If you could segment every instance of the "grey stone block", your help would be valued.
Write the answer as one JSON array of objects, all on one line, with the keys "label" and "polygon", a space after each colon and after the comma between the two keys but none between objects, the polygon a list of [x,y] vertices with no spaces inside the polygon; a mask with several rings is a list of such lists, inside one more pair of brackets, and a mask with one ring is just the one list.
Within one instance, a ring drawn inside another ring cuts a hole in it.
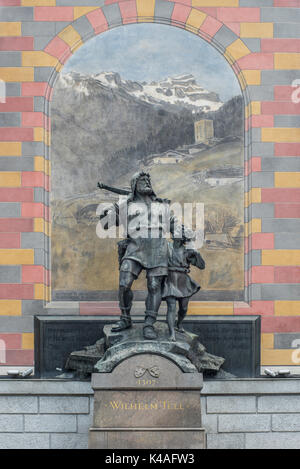
[{"label": "grey stone block", "polygon": [[119,5],[116,3],[112,4],[103,6],[102,10],[106,18],[109,27],[120,25],[122,24],[122,20]]},{"label": "grey stone block", "polygon": [[254,218],[264,218],[269,217],[274,218],[274,204],[272,203],[253,203],[255,204],[251,204],[251,210],[250,208],[251,217]]},{"label": "grey stone block", "polygon": [[277,349],[281,349],[300,348],[300,333],[275,333],[274,336],[274,348]]},{"label": "grey stone block", "polygon": [[300,241],[299,236],[295,236],[295,234],[291,233],[275,233],[274,240],[274,245],[275,249],[299,249],[300,247]]},{"label": "grey stone block", "polygon": [[234,414],[232,415],[220,415],[218,418],[218,428],[219,432],[227,432],[231,433],[238,432],[267,432],[271,430],[271,415],[255,415],[257,414],[241,415]]},{"label": "grey stone block", "polygon": [[44,97],[40,96],[36,96],[35,98],[34,96],[34,111],[37,112],[45,112],[46,114],[46,101]]},{"label": "grey stone block", "polygon": [[38,156],[43,156],[44,152],[44,143],[42,142],[22,142],[22,155],[25,156],[33,156],[31,157]]},{"label": "grey stone block", "polygon": [[295,395],[286,396],[284,395],[273,395],[269,396],[258,396],[258,413],[295,413],[300,412],[300,401],[299,396]]},{"label": "grey stone block", "polygon": [[261,298],[261,285],[259,284],[250,284],[248,288],[248,292],[250,300],[260,300]]},{"label": "grey stone block", "polygon": [[[294,80],[299,79],[299,71],[295,70],[261,70],[261,85],[290,85]],[[299,34],[298,37],[300,37],[300,29],[298,23],[296,26]],[[292,37],[286,35],[282,37]],[[287,27],[290,28],[292,24]]]},{"label": "grey stone block", "polygon": [[274,116],[274,127],[296,127],[296,128],[300,127],[300,116],[298,115],[288,115],[282,116],[284,115],[280,115],[278,116]]},{"label": "grey stone block", "polygon": [[207,396],[207,414],[214,413],[252,413],[256,411],[256,402],[254,396]]},{"label": "grey stone block", "polygon": [[261,285],[261,300],[300,300],[300,290],[299,285],[295,284],[274,284],[270,285]]},{"label": "grey stone block", "polygon": [[89,430],[92,426],[93,422],[93,416],[91,412],[90,414],[78,415],[77,416],[77,432],[80,434],[88,434]]},{"label": "grey stone block", "polygon": [[21,117],[20,113],[16,112],[12,112],[2,113],[0,111],[0,127],[20,127],[21,123]]},{"label": "grey stone block", "polygon": [[32,317],[9,316],[2,316],[0,323],[0,332],[6,333],[10,333],[10,332],[14,333],[25,332],[33,332],[33,322]]},{"label": "grey stone block", "polygon": [[88,434],[84,435],[85,434],[50,434],[50,448],[53,449],[88,449]]},{"label": "grey stone block", "polygon": [[30,432],[45,433],[52,432],[59,433],[72,432],[76,432],[77,428],[76,415],[25,415],[25,432]]},{"label": "grey stone block", "polygon": [[251,142],[255,143],[256,142],[261,142],[261,128],[255,128],[253,127],[248,133],[251,139],[249,143]]},{"label": "grey stone block", "polygon": [[289,432],[277,433],[269,432],[271,433],[250,433],[245,435],[245,449],[299,449],[300,433],[293,433]]},{"label": "grey stone block", "polygon": [[291,23],[280,22],[276,22],[278,23],[274,23],[274,38],[300,38],[300,31],[299,24],[290,22]]},{"label": "grey stone block", "polygon": [[274,144],[272,143],[263,142],[259,143],[260,142],[256,142],[252,144],[252,156],[261,156],[259,157],[268,156],[273,156],[274,154]]},{"label": "grey stone block", "polygon": [[0,205],[0,217],[7,218],[17,218],[21,216],[21,204],[17,202],[1,202]]},{"label": "grey stone block", "polygon": [[273,172],[269,172],[263,171],[265,172],[255,172],[251,173],[251,184],[254,189],[256,187],[261,188],[267,188],[274,187],[274,174]]},{"label": "grey stone block", "polygon": [[49,206],[49,192],[44,190],[43,188],[34,188],[34,201],[43,203],[48,206]]},{"label": "grey stone block", "polygon": [[64,29],[70,24],[72,23],[69,22],[55,22],[55,33],[57,34]]},{"label": "grey stone block", "polygon": [[24,315],[28,315],[43,314],[43,308],[44,302],[41,300],[22,300],[22,314]]},{"label": "grey stone block", "polygon": [[244,434],[233,433],[235,434],[207,434],[207,449],[244,449],[245,445],[244,441],[245,437]]},{"label": "grey stone block", "polygon": [[294,8],[275,7],[271,8],[261,8],[261,22],[272,22],[276,23],[285,22],[295,23],[300,22],[300,8]]},{"label": "grey stone block", "polygon": [[267,85],[249,85],[248,88],[249,94],[251,98],[251,100],[256,101],[273,101],[274,97],[274,89],[271,87]]},{"label": "grey stone block", "polygon": [[218,433],[218,416],[213,414],[208,414],[204,413],[206,414],[202,414],[201,419],[201,428],[202,426],[205,430],[207,434],[214,433]]},{"label": "grey stone block", "polygon": [[42,249],[46,247],[49,242],[49,238],[43,233],[36,232],[34,233],[21,233],[21,248],[40,248]]},{"label": "grey stone block", "polygon": [[262,222],[262,232],[286,233],[290,232],[297,233],[300,231],[300,220],[298,219],[263,219]]},{"label": "grey stone block", "polygon": [[34,158],[30,157],[0,157],[0,171],[34,171]]},{"label": "grey stone block", "polygon": [[300,158],[298,157],[290,157],[286,158],[282,157],[265,157],[267,158],[262,158],[261,165],[262,172],[263,171],[281,171],[285,172],[286,171],[290,172],[296,171],[300,171]]},{"label": "grey stone block", "polygon": [[34,261],[35,265],[44,265],[45,267],[48,266],[49,261],[48,254],[45,250],[46,249],[36,248],[35,247],[34,254]]},{"label": "grey stone block", "polygon": [[156,0],[155,7],[155,11],[154,15],[156,18],[167,19],[171,19],[174,7],[174,4],[170,2],[166,2],[161,0]]},{"label": "grey stone block", "polygon": [[0,433],[0,449],[49,449],[50,445],[50,441],[49,434],[13,433]]},{"label": "grey stone block", "polygon": [[50,36],[54,37],[56,31],[55,30],[55,22],[39,21],[33,21],[31,22],[29,21],[22,23],[22,35],[25,36]]},{"label": "grey stone block", "polygon": [[250,254],[251,265],[261,265],[261,250],[252,250]]},{"label": "grey stone block", "polygon": [[23,415],[4,414],[0,415],[0,431],[1,433],[8,432],[23,432]]},{"label": "grey stone block", "polygon": [[37,50],[43,50],[53,38],[53,35],[46,35],[42,36],[36,36],[34,39],[34,49]]},{"label": "grey stone block", "polygon": [[12,7],[1,7],[0,15],[1,17],[1,21],[28,21],[33,20],[33,7],[22,7],[18,6],[18,8]]},{"label": "grey stone block", "polygon": [[22,56],[20,51],[1,51],[0,54],[0,60],[1,66],[17,67],[22,65]]},{"label": "grey stone block", "polygon": [[273,6],[273,0],[240,0],[239,2],[239,6],[242,7],[264,7]]},{"label": "grey stone block", "polygon": [[272,431],[285,432],[300,432],[300,413],[296,414],[278,414],[272,415]]},{"label": "grey stone block", "polygon": [[50,413],[73,414],[85,414],[89,413],[89,397],[73,397],[71,400],[68,396],[60,397],[53,396],[45,397],[43,395],[40,399],[40,413]]},{"label": "grey stone block", "polygon": [[9,82],[11,83],[6,83],[6,96],[9,97],[16,97],[21,96],[21,84],[19,83]]},{"label": "grey stone block", "polygon": [[244,43],[248,48],[250,50],[253,52],[260,52],[261,50],[261,43],[260,39],[254,38],[243,38],[243,41]]},{"label": "grey stone block", "polygon": [[271,397],[271,399],[275,395],[295,395],[299,397],[300,391],[300,380],[297,378],[286,378],[282,379],[266,377],[267,378],[243,379],[238,379],[223,381],[225,380],[213,380],[205,381],[201,392],[201,396],[210,396],[219,395],[223,396],[228,395],[232,396],[239,395],[266,395],[266,398]]},{"label": "grey stone block", "polygon": [[34,77],[35,81],[45,82],[49,82],[49,81],[52,76],[52,75],[57,73],[54,68],[55,67],[35,67],[34,72]]},{"label": "grey stone block", "polygon": [[35,396],[6,396],[0,395],[0,414],[26,414],[28,413],[33,414],[38,412],[38,398]]},{"label": "grey stone block", "polygon": [[21,267],[19,266],[7,266],[1,265],[0,268],[0,283],[20,283],[21,281]]},{"label": "grey stone block", "polygon": [[226,49],[231,43],[235,41],[238,37],[233,31],[224,25],[218,30],[213,39],[213,42],[217,42],[218,44],[222,46],[223,49]]},{"label": "grey stone block", "polygon": [[82,16],[75,21],[72,26],[80,35],[83,40],[86,40],[94,35],[94,30],[91,24],[86,17]]}]

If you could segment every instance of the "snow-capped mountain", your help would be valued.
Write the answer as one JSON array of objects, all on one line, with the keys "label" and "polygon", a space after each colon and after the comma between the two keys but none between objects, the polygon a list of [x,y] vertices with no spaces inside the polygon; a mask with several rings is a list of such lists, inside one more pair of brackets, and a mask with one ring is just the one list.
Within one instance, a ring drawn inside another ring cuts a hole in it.
[{"label": "snow-capped mountain", "polygon": [[87,96],[95,94],[99,88],[106,91],[120,94],[151,105],[161,105],[171,107],[183,107],[195,112],[203,111],[201,112],[217,111],[223,104],[217,93],[206,90],[197,83],[195,78],[191,73],[173,77],[169,77],[161,81],[153,81],[150,83],[127,80],[123,80],[119,74],[115,72],[103,72],[91,75],[86,75],[76,72],[71,72],[60,75],[58,86],[66,88],[70,87],[77,92]]}]

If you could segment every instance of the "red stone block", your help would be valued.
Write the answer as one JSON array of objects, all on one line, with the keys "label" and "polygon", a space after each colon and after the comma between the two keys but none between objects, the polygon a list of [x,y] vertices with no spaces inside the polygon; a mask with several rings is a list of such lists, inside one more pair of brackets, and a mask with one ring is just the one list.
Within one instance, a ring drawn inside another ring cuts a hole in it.
[{"label": "red stone block", "polygon": [[27,171],[22,173],[22,186],[25,187],[46,187],[46,178],[44,173],[40,172],[33,172]]},{"label": "red stone block", "polygon": [[0,6],[20,6],[21,4],[21,0],[0,0]]},{"label": "red stone block", "polygon": [[34,286],[32,285],[16,284],[0,284],[0,299],[33,299],[34,297]]},{"label": "red stone block", "polygon": [[300,39],[281,39],[277,38],[271,39],[267,38],[265,39],[261,39],[261,51],[264,52],[300,52]]},{"label": "red stone block", "polygon": [[275,156],[300,156],[300,143],[275,143]]},{"label": "red stone block", "polygon": [[274,7],[296,7],[300,8],[300,0],[274,0]]},{"label": "red stone block", "polygon": [[274,283],[300,283],[300,267],[296,266],[276,266],[275,268]]},{"label": "red stone block", "polygon": [[31,97],[7,97],[5,103],[0,103],[0,112],[22,112],[27,111],[25,112],[33,111],[33,98]]},{"label": "red stone block", "polygon": [[57,58],[58,58],[61,63],[65,63],[67,60],[72,54],[71,50],[68,44],[65,43],[60,37],[56,36],[47,46],[44,50],[49,54]]},{"label": "red stone block", "polygon": [[[274,67],[274,58],[273,54],[269,53],[252,53],[248,55],[241,58],[237,61],[238,64],[241,69],[261,70],[268,69],[273,69]],[[266,114],[270,114],[272,113],[262,111],[262,113]]]},{"label": "red stone block", "polygon": [[0,40],[0,51],[15,51],[22,50],[34,50],[34,41],[33,37],[1,37]]},{"label": "red stone block", "polygon": [[208,16],[200,27],[200,31],[207,34],[208,36],[213,37],[222,26],[222,23],[210,16]]},{"label": "red stone block", "polygon": [[134,1],[124,2],[120,2],[119,5],[120,10],[122,18],[123,24],[127,24],[129,23],[136,22],[137,15],[136,2],[135,0]]},{"label": "red stone block", "polygon": [[251,249],[255,250],[264,249],[274,249],[274,234],[272,233],[252,233],[250,236],[250,243]]},{"label": "red stone block", "polygon": [[118,315],[120,314],[120,310],[118,306],[118,302],[112,302],[114,301],[110,302],[81,302],[79,305],[80,311],[80,315]]},{"label": "red stone block", "polygon": [[20,349],[22,346],[22,334],[20,333],[0,333],[0,340],[4,341],[6,350]]},{"label": "red stone block", "polygon": [[69,22],[73,21],[74,17],[73,12],[73,7],[63,6],[62,7],[58,6],[36,6],[34,9],[34,21],[62,21]]},{"label": "red stone block", "polygon": [[17,128],[14,127],[10,128],[0,128],[0,141],[33,141],[34,137],[33,132],[33,128]]},{"label": "red stone block", "polygon": [[0,232],[18,232],[16,233],[23,232],[33,232],[33,220],[24,218],[25,219],[19,218],[1,218],[0,221]]},{"label": "red stone block", "polygon": [[45,273],[45,269],[43,266],[37,265],[23,265],[22,268],[22,283],[44,283],[45,277],[46,277]]},{"label": "red stone block", "polygon": [[260,8],[248,8],[244,7],[240,8],[236,7],[221,7],[217,9],[217,19],[223,22],[260,22]]},{"label": "red stone block", "polygon": [[6,361],[5,365],[15,366],[19,365],[20,366],[30,366],[34,364],[34,351],[32,350],[26,350],[20,349],[22,350],[8,350],[6,354]]},{"label": "red stone block", "polygon": [[271,101],[273,102],[262,102],[261,105],[261,113],[264,114],[286,115],[296,114],[300,113],[300,103],[293,103],[292,101],[288,102],[275,102]]},{"label": "red stone block", "polygon": [[27,127],[25,126],[32,127],[43,127],[44,125],[44,121],[45,115],[41,112],[23,112],[22,115],[22,126]]},{"label": "red stone block", "polygon": [[[217,8],[215,7],[193,7],[199,10],[204,13],[205,13],[210,17],[218,18],[217,17]],[[179,3],[183,3],[185,2],[181,2]]]},{"label": "red stone block", "polygon": [[253,157],[252,159],[251,157],[250,164],[251,172],[257,172],[261,171],[261,158],[259,157]]},{"label": "red stone block", "polygon": [[244,248],[245,254],[249,252],[249,237],[245,237],[244,240]]},{"label": "red stone block", "polygon": [[13,188],[0,188],[0,201],[3,202],[30,202],[34,200],[34,194],[33,189]]},{"label": "red stone block", "polygon": [[105,31],[109,28],[108,27],[107,21],[104,14],[101,9],[100,9],[89,12],[86,16],[89,21],[94,29],[95,32],[98,33]]},{"label": "red stone block", "polygon": [[279,204],[275,204],[275,217],[278,218],[300,218],[300,203],[288,204],[290,203],[281,203],[283,204],[277,203]]},{"label": "red stone block", "polygon": [[45,205],[42,203],[22,203],[21,210],[21,215],[22,217],[35,218],[43,218],[45,210]]},{"label": "red stone block", "polygon": [[174,7],[171,18],[172,23],[180,22],[181,23],[185,24],[188,17],[190,13],[191,9],[189,6],[176,3],[175,5],[174,3]]},{"label": "red stone block", "polygon": [[0,235],[0,247],[1,249],[8,248],[20,248],[20,233],[9,233],[1,232]]},{"label": "red stone block", "polygon": [[277,316],[272,318],[268,317],[262,317],[261,328],[261,333],[271,333],[296,332],[298,333],[300,329],[300,316]]},{"label": "red stone block", "polygon": [[290,86],[286,86],[280,85],[282,86],[274,86],[274,100],[277,101],[290,101],[292,100],[292,96],[295,91],[295,87]]},{"label": "red stone block", "polygon": [[274,283],[274,266],[253,266],[251,270],[251,283],[257,284]]},{"label": "red stone block", "polygon": [[[43,96],[46,94],[46,90],[48,85],[48,83],[44,82],[25,82],[21,84],[22,96]],[[29,110],[33,110],[33,107],[32,109]]]},{"label": "red stone block", "polygon": [[258,128],[265,127],[273,127],[274,125],[274,116],[272,115],[265,115],[261,114],[263,115],[255,115],[251,116],[251,121],[252,127]]},{"label": "red stone block", "polygon": [[227,21],[226,26],[231,30],[238,36],[240,35],[240,24],[236,22],[228,22]]},{"label": "red stone block", "polygon": [[261,200],[263,203],[276,202],[300,202],[300,189],[296,188],[263,188],[261,191]]},{"label": "red stone block", "polygon": [[246,305],[245,303],[238,302],[234,302],[234,314],[239,315],[254,315],[269,316],[273,316],[274,314],[274,302],[272,301],[255,300],[250,302],[250,305]]}]

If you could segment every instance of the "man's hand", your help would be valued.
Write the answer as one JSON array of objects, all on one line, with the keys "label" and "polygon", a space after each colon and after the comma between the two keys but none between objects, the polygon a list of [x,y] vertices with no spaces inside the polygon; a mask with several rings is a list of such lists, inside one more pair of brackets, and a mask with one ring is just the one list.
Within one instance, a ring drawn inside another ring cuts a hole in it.
[{"label": "man's hand", "polygon": [[98,181],[97,186],[99,189],[103,189],[103,183],[99,182]]}]

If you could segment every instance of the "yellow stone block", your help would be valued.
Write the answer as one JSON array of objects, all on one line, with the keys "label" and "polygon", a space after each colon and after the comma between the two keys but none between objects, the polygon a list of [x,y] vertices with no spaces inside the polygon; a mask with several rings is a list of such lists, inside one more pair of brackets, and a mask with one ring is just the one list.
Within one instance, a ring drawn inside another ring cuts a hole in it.
[{"label": "yellow stone block", "polygon": [[70,25],[60,32],[58,36],[65,42],[69,45],[72,51],[74,51],[83,44],[82,41],[80,34]]},{"label": "yellow stone block", "polygon": [[57,63],[58,59],[50,55],[43,51],[23,51],[22,54],[22,65],[25,66],[37,66],[41,67],[45,66],[50,67],[52,66],[55,67]]},{"label": "yellow stone block", "polygon": [[4,172],[0,172],[0,187],[20,187],[21,185],[21,173],[19,172],[10,172],[6,171]]},{"label": "yellow stone block", "polygon": [[29,82],[34,81],[34,68],[32,67],[1,67],[0,70],[0,79],[1,79],[6,82]]},{"label": "yellow stone block", "polygon": [[34,170],[43,172],[48,175],[50,175],[50,162],[49,160],[45,160],[44,157],[40,156],[36,156],[34,159]]},{"label": "yellow stone block", "polygon": [[188,18],[186,22],[186,29],[193,31],[196,29],[197,31],[205,20],[207,16],[207,15],[195,9],[192,9]]},{"label": "yellow stone block", "polygon": [[239,74],[239,76],[241,75],[244,79],[247,85],[260,85],[261,83],[261,71],[259,70],[244,70]]},{"label": "yellow stone block", "polygon": [[34,333],[22,333],[22,349],[26,349],[33,350],[34,348]]},{"label": "yellow stone block", "polygon": [[22,313],[22,304],[21,300],[0,300],[0,315],[15,316],[20,316]]},{"label": "yellow stone block", "polygon": [[300,140],[300,129],[298,128],[262,128],[261,130],[261,134],[262,142],[289,143],[298,143]]},{"label": "yellow stone block", "polygon": [[21,5],[24,6],[56,6],[56,0],[21,0]]},{"label": "yellow stone block", "polygon": [[250,104],[250,114],[253,115],[260,115],[261,113],[261,102],[257,101],[252,101]]},{"label": "yellow stone block", "polygon": [[21,22],[0,22],[0,36],[20,36],[22,35],[21,26]]},{"label": "yellow stone block", "polygon": [[251,108],[250,110],[250,105],[249,103],[246,107],[245,105],[245,119],[246,119],[250,116]]},{"label": "yellow stone block", "polygon": [[262,250],[262,265],[287,266],[295,266],[300,265],[300,250],[282,250],[284,249],[273,250]]},{"label": "yellow stone block", "polygon": [[228,46],[225,52],[225,57],[231,62],[229,63],[233,63],[243,57],[251,53],[251,52],[243,42],[239,39],[238,39]]},{"label": "yellow stone block", "polygon": [[274,334],[272,333],[262,333],[261,336],[261,348],[264,349],[274,349]]},{"label": "yellow stone block", "polygon": [[100,8],[96,6],[87,7],[81,6],[83,7],[74,7],[74,20],[75,20],[80,17],[84,15],[85,15],[91,11]]},{"label": "yellow stone block", "polygon": [[264,366],[279,366],[296,365],[298,364],[293,361],[293,354],[295,351],[295,349],[276,349],[272,350],[266,349],[261,351],[261,365]]},{"label": "yellow stone block", "polygon": [[43,127],[35,127],[34,130],[34,141],[44,141],[44,133],[45,131]]},{"label": "yellow stone block", "polygon": [[241,37],[252,38],[273,38],[273,23],[241,23],[240,26],[240,35]]},{"label": "yellow stone block", "polygon": [[275,315],[282,316],[300,316],[300,301],[286,301],[276,300],[275,303]]},{"label": "yellow stone block", "polygon": [[254,233],[260,233],[261,231],[261,219],[255,218],[249,222],[250,228],[251,230],[249,234]]},{"label": "yellow stone block", "polygon": [[154,17],[155,7],[155,0],[136,0],[137,14],[138,18],[150,18]]},{"label": "yellow stone block", "polygon": [[192,0],[192,6],[195,7],[238,7],[239,5],[239,0]]},{"label": "yellow stone block", "polygon": [[245,199],[244,203],[246,208],[253,203],[261,203],[261,189],[259,188],[252,188],[249,192],[245,193]]},{"label": "yellow stone block", "polygon": [[34,250],[32,249],[0,249],[0,265],[18,265],[34,264]]},{"label": "yellow stone block", "polygon": [[191,301],[189,304],[188,313],[186,314],[193,315],[233,315],[233,302],[203,302]]},{"label": "yellow stone block", "polygon": [[300,53],[275,53],[274,56],[274,65],[275,69],[285,69],[289,70],[293,69],[298,70],[300,69]]},{"label": "yellow stone block", "polygon": [[21,156],[22,152],[22,146],[21,142],[0,142],[0,156]]},{"label": "yellow stone block", "polygon": [[300,172],[281,172],[279,173],[275,173],[274,177],[274,181],[275,187],[290,188],[296,188],[300,187]]},{"label": "yellow stone block", "polygon": [[35,218],[34,221],[34,232],[42,232],[49,236],[50,234],[50,230],[51,224],[43,219],[44,218]]},{"label": "yellow stone block", "polygon": [[34,287],[34,298],[46,301],[49,301],[50,297],[50,288],[43,284],[35,284]]}]

